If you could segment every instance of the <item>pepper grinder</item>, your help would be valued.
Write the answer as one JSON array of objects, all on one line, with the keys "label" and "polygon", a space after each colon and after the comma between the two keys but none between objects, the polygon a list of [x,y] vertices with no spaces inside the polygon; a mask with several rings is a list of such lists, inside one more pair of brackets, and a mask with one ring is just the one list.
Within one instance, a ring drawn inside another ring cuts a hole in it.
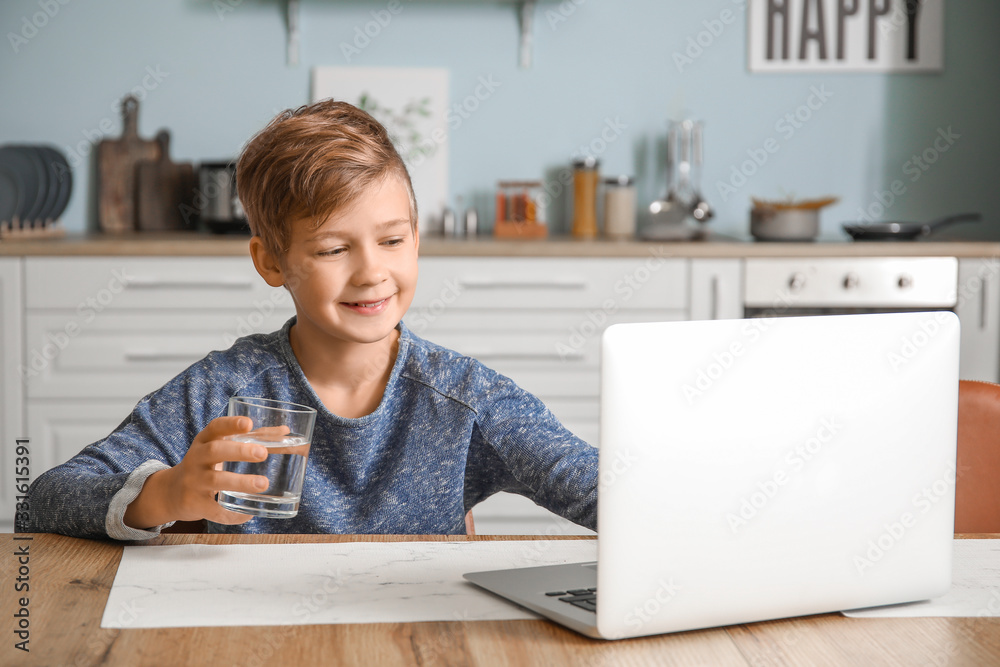
[{"label": "pepper grinder", "polygon": [[572,235],[579,238],[595,238],[597,234],[596,207],[599,161],[592,155],[573,161],[574,174],[573,183],[574,183]]}]

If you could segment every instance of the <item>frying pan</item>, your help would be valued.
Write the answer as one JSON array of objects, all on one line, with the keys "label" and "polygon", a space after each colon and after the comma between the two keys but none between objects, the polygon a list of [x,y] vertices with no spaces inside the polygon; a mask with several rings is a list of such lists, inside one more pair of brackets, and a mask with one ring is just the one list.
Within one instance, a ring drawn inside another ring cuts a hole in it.
[{"label": "frying pan", "polygon": [[977,221],[981,219],[981,213],[967,213],[944,217],[929,223],[895,222],[864,224],[844,224],[842,228],[855,240],[861,241],[872,240],[908,240],[927,235],[940,228],[954,223],[966,221]]}]

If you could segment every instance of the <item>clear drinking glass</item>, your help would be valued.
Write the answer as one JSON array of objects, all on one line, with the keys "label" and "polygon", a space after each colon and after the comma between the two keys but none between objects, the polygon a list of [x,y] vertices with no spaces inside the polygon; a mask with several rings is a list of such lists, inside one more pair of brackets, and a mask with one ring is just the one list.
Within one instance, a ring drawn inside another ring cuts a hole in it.
[{"label": "clear drinking glass", "polygon": [[219,491],[218,503],[229,510],[269,518],[289,518],[297,516],[304,476],[316,415],[316,409],[293,403],[254,397],[232,397],[229,402],[228,415],[248,417],[254,422],[252,432],[232,436],[228,438],[240,442],[249,442],[265,446],[268,451],[268,458],[261,462],[236,461],[223,463],[223,471],[266,476],[270,483],[267,489],[259,493],[248,493],[232,491]]}]

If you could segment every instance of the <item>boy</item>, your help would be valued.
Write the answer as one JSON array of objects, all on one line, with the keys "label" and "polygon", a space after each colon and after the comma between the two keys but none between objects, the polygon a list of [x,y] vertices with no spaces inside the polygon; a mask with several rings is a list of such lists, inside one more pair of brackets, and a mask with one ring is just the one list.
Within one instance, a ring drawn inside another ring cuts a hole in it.
[{"label": "boy", "polygon": [[[71,460],[41,475],[30,487],[28,512],[18,516],[18,530],[131,540],[151,538],[173,522],[206,519],[209,532],[462,534],[466,511],[498,491],[516,492],[581,525],[596,528],[597,451],[566,430],[540,401],[482,364],[413,335],[401,321],[415,293],[419,241],[416,205],[409,176],[385,129],[370,115],[346,103],[328,100],[280,114],[246,145],[237,165],[237,182],[252,231],[249,249],[256,269],[269,285],[288,288],[297,313],[280,331],[241,338],[228,350],[213,352],[140,401],[130,416],[107,438],[89,446]],[[225,416],[230,396],[256,396],[310,405],[318,411],[298,516],[290,519],[258,518],[225,510],[214,499],[219,490],[256,492],[266,487],[265,478],[221,471],[222,461],[263,461],[265,448],[226,437],[250,431],[249,419]]]}]

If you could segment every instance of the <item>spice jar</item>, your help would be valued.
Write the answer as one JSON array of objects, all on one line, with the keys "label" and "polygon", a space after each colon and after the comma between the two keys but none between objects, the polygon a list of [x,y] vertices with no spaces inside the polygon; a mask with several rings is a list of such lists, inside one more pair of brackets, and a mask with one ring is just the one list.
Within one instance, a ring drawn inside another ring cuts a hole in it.
[{"label": "spice jar", "polygon": [[597,236],[596,206],[599,162],[595,157],[589,156],[573,162],[574,174],[574,194],[573,199],[574,203],[573,214],[572,235],[581,238],[593,238]]},{"label": "spice jar", "polygon": [[622,175],[604,180],[604,234],[610,238],[621,239],[632,238],[636,231],[636,191],[633,177]]},{"label": "spice jar", "polygon": [[496,218],[494,226],[494,236],[506,238],[543,238],[547,237],[546,212],[542,197],[544,192],[542,181],[499,181],[496,197]]}]

